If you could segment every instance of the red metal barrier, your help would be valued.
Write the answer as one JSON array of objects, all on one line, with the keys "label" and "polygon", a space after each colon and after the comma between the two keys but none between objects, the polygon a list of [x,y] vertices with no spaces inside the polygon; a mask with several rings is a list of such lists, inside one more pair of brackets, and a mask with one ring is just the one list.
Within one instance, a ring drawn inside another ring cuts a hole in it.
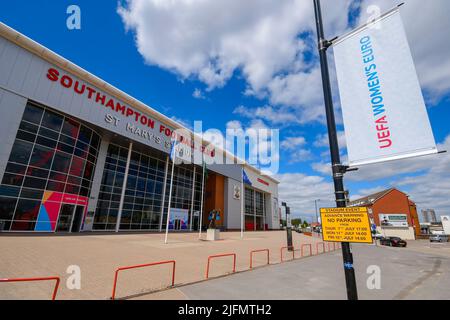
[{"label": "red metal barrier", "polygon": [[301,256],[304,257],[304,247],[309,247],[310,251],[310,256],[314,255],[313,254],[312,249],[312,244],[302,244],[301,249]]},{"label": "red metal barrier", "polygon": [[252,269],[253,265],[253,253],[266,252],[267,252],[267,265],[271,264],[270,263],[270,253],[269,249],[263,249],[259,250],[254,250],[250,252],[250,269]]},{"label": "red metal barrier", "polygon": [[212,258],[226,257],[229,256],[233,256],[233,273],[236,272],[236,254],[234,253],[230,253],[228,254],[224,254],[209,256],[208,258],[206,272],[206,279],[210,278],[209,277],[209,273],[210,261]]},{"label": "red metal barrier", "polygon": [[293,257],[294,260],[295,258],[295,247],[291,246],[293,247],[282,247],[280,250],[281,263],[282,262],[284,262],[283,255],[283,250],[286,249],[292,249]]},{"label": "red metal barrier", "polygon": [[59,286],[60,282],[60,278],[58,277],[43,277],[39,278],[26,278],[6,279],[0,279],[0,283],[13,282],[25,282],[44,281],[56,281],[52,296],[52,300],[55,300]]},{"label": "red metal barrier", "polygon": [[316,243],[316,254],[319,254],[319,245],[322,245],[323,251],[322,253],[325,253],[325,244],[322,242],[318,242],[320,243]]},{"label": "red metal barrier", "polygon": [[164,261],[146,264],[132,266],[122,267],[118,268],[115,273],[114,281],[113,286],[112,295],[111,299],[114,300],[115,298],[117,283],[118,277],[118,273],[121,271],[132,269],[140,268],[159,265],[166,264],[171,264],[173,265],[172,274],[172,286],[174,286],[175,280],[175,276],[176,262],[175,260],[172,260],[168,261]]},{"label": "red metal barrier", "polygon": [[328,252],[332,251],[331,248],[332,243],[328,242]]}]

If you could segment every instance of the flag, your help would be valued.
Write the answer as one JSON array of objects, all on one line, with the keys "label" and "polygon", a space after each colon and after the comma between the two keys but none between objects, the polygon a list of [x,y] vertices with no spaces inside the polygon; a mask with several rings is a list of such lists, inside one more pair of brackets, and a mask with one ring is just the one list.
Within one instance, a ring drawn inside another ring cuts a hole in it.
[{"label": "flag", "polygon": [[180,143],[178,142],[180,141],[174,140],[172,141],[172,145],[170,153],[170,158],[173,163],[176,159],[177,155],[177,150],[176,146]]},{"label": "flag", "polygon": [[252,183],[245,171],[245,170],[242,171],[243,175],[243,181],[244,183],[250,185],[251,187]]},{"label": "flag", "polygon": [[204,160],[203,163],[204,176],[205,182],[208,178],[208,170],[206,164],[206,163]]}]

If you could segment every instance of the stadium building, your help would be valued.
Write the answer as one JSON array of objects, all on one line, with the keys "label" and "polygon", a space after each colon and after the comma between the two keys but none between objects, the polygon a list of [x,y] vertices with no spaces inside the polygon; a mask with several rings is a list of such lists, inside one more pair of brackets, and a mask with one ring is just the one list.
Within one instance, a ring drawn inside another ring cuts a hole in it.
[{"label": "stadium building", "polygon": [[[171,176],[171,161],[169,157],[173,142],[173,134],[181,125],[7,26],[0,23],[0,134],[2,141],[0,149],[0,232],[75,232],[98,231],[162,231],[166,226]],[[244,226],[246,230],[260,230],[279,229],[278,181],[263,175],[254,167],[237,162],[233,156],[200,141],[199,151],[206,157],[216,157],[220,154],[233,159],[233,164],[212,164],[207,166],[207,178],[203,184],[203,165],[185,164],[175,165],[174,170],[169,229],[174,230],[198,230],[201,221],[202,226],[208,225],[208,212],[218,209],[221,213],[216,225],[226,230],[237,230]],[[190,142],[195,136],[188,130],[189,137],[181,137]],[[204,194],[202,215],[202,194]]]}]

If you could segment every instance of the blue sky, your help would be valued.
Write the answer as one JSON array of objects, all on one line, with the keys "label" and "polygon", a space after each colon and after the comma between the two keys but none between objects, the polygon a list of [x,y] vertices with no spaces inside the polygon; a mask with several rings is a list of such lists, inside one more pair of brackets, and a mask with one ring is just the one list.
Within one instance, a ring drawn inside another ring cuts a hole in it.
[{"label": "blue sky", "polygon": [[[215,128],[223,131],[228,127],[266,127],[280,130],[281,153],[280,158],[280,197],[290,203],[296,216],[311,217],[314,213],[314,199],[324,199],[323,205],[332,205],[332,188],[328,170],[329,159],[318,65],[315,50],[311,1],[296,2],[287,0],[282,5],[272,0],[227,1],[219,0],[197,5],[183,0],[163,3],[157,0],[144,0],[122,1],[122,13],[118,14],[118,2],[109,0],[35,1],[16,0],[2,3],[0,21],[10,26],[161,112],[191,126],[194,120],[202,120],[204,129]],[[428,107],[429,114],[436,140],[441,148],[450,148],[450,107],[450,71],[443,71],[450,63],[450,45],[442,45],[433,31],[450,28],[448,21],[439,21],[434,14],[449,9],[448,1],[435,0],[423,11],[430,16],[417,21],[410,18],[420,2],[416,0],[408,0],[403,15]],[[450,213],[450,161],[447,155],[368,167],[347,176],[346,185],[353,197],[393,186],[405,191],[422,207],[437,208],[439,214]],[[329,36],[341,34],[364,19],[367,5],[378,4],[383,11],[397,3],[389,0],[371,1],[324,1],[325,25]],[[66,26],[66,8],[74,3],[81,8],[81,30],[69,30]],[[339,119],[339,101],[336,93],[336,107]],[[423,42],[423,31],[430,36]],[[340,124],[337,129],[343,134],[343,128]],[[439,44],[442,52],[435,52]],[[345,160],[345,147],[342,151]]]}]

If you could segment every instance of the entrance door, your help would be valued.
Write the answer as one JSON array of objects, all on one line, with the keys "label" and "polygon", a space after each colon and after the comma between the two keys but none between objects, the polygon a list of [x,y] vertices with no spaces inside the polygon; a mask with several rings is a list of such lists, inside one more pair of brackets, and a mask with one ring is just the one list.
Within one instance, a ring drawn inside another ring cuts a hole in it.
[{"label": "entrance door", "polygon": [[72,223],[71,232],[80,232],[80,230],[84,213],[85,209],[85,207],[83,206],[77,206],[74,214]]},{"label": "entrance door", "polygon": [[57,223],[56,232],[70,232],[71,228],[72,221],[76,205],[67,204],[63,204],[60,210],[59,218]]}]

